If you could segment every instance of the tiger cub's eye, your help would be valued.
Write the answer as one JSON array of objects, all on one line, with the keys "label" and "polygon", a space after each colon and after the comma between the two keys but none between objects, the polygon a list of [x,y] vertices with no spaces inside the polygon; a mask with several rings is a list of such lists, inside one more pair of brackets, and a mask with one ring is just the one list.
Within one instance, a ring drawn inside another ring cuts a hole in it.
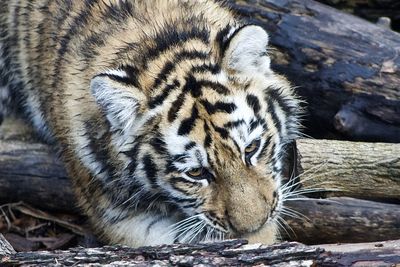
[{"label": "tiger cub's eye", "polygon": [[203,168],[195,168],[185,173],[189,176],[195,178],[200,176],[203,175],[204,171],[203,172]]},{"label": "tiger cub's eye", "polygon": [[254,140],[252,143],[245,148],[245,152],[246,154],[250,154],[256,152],[256,151],[258,148],[260,144],[260,140]]}]

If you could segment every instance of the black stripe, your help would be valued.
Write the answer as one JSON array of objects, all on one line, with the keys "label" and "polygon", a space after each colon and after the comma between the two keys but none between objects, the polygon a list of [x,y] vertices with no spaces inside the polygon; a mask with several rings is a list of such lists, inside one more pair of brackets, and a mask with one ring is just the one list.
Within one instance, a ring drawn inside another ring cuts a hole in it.
[{"label": "black stripe", "polygon": [[168,112],[168,122],[172,122],[177,118],[179,110],[180,110],[182,106],[188,92],[191,92],[193,97],[197,97],[201,95],[201,89],[193,76],[189,74],[185,79],[185,83],[182,89],[182,93],[180,93],[177,99],[173,102],[171,107],[169,111]]},{"label": "black stripe", "polygon": [[177,117],[179,111],[186,97],[186,92],[182,92],[172,104],[170,109],[168,112],[168,120],[169,122],[173,122]]},{"label": "black stripe", "polygon": [[216,113],[218,112],[222,112],[230,114],[234,111],[236,110],[237,106],[233,103],[227,103],[219,101],[218,101],[214,104],[212,104],[206,100],[201,100],[201,102],[205,108],[209,115],[210,114],[211,115]]},{"label": "black stripe", "polygon": [[112,80],[126,85],[131,85],[131,86],[135,84],[134,81],[133,83],[129,77],[122,77],[117,75],[104,73],[102,73],[95,76],[93,77],[107,77]]},{"label": "black stripe", "polygon": [[173,122],[176,118],[179,111],[184,101],[186,93],[190,92],[192,96],[196,98],[202,96],[202,87],[207,87],[212,89],[221,94],[227,95],[229,91],[226,87],[219,83],[214,82],[205,80],[201,80],[197,81],[193,75],[189,74],[185,79],[185,83],[182,89],[182,93],[178,97],[172,104],[171,108],[168,113],[168,118],[169,122]]},{"label": "black stripe", "polygon": [[216,82],[205,80],[198,80],[197,83],[200,88],[202,87],[206,87],[211,89],[215,91],[220,94],[227,95],[229,94],[229,92],[228,88],[221,84]]},{"label": "black stripe", "polygon": [[187,154],[176,154],[178,155],[173,155],[172,158],[173,162],[185,163],[186,161],[189,157]]},{"label": "black stripe", "polygon": [[230,121],[224,124],[224,128],[231,128],[229,129],[235,128],[246,123],[245,122],[243,119],[241,119],[234,121]]},{"label": "black stripe", "polygon": [[213,123],[212,125],[213,129],[220,134],[220,135],[223,139],[227,139],[229,135],[228,131],[224,128],[219,127],[214,125]]},{"label": "black stripe", "polygon": [[196,98],[201,96],[202,94],[202,89],[200,83],[197,81],[196,80],[192,74],[189,74],[185,79],[185,84],[183,88],[183,92],[190,92],[192,96]]},{"label": "black stripe", "polygon": [[161,133],[157,132],[157,133],[154,137],[153,136],[149,142],[150,144],[155,150],[159,154],[164,155],[168,154],[167,147],[167,145],[164,140],[162,136],[161,137]]},{"label": "black stripe", "polygon": [[140,87],[139,83],[137,79],[139,75],[139,70],[135,66],[129,65],[125,65],[121,66],[121,69],[125,71],[132,85],[133,85],[138,88]]},{"label": "black stripe", "polygon": [[[265,157],[267,152],[268,147],[270,144],[271,140],[271,136],[268,136],[265,140],[264,144],[258,156],[257,155],[257,159],[260,159],[261,157]],[[273,151],[270,152],[273,153]]]},{"label": "black stripe", "polygon": [[[181,46],[185,42],[192,39],[196,39],[201,41],[207,45],[209,41],[209,32],[206,28],[202,29],[199,27],[195,27],[191,26],[184,30],[179,30],[179,27],[173,23],[163,27],[162,31],[156,34],[153,39],[155,45],[149,48],[145,53],[147,57],[143,57],[143,65],[148,69],[148,63],[158,57],[167,50],[175,46]],[[188,18],[187,25],[202,25],[195,22],[193,18]]]},{"label": "black stripe", "polygon": [[216,74],[220,72],[221,70],[220,66],[216,64],[209,63],[205,63],[201,65],[196,65],[192,67],[190,71],[193,73],[200,73],[211,72],[212,74]]},{"label": "black stripe", "polygon": [[110,1],[109,3],[103,2],[103,6],[107,7],[102,9],[102,17],[103,17],[108,20],[113,20],[111,21],[107,21],[108,24],[117,24],[121,26],[120,24],[126,21],[127,18],[135,16],[134,11],[134,7],[131,1],[118,1],[114,3]]},{"label": "black stripe", "polygon": [[57,57],[54,64],[55,68],[53,77],[54,77],[53,83],[53,87],[56,88],[59,80],[58,78],[60,73],[61,63],[64,59],[64,55],[67,53],[70,43],[75,36],[80,34],[79,29],[84,28],[89,21],[88,19],[91,15],[92,9],[97,5],[99,0],[85,0],[85,5],[84,3],[83,8],[80,13],[76,16],[74,18],[70,25],[69,30],[63,35],[59,41],[60,47],[57,51]]},{"label": "black stripe", "polygon": [[150,233],[151,228],[156,224],[161,221],[166,217],[163,216],[157,216],[157,218],[155,219],[147,226],[146,231],[146,235],[147,237]]},{"label": "black stripe", "polygon": [[[71,0],[64,0],[62,1],[63,5],[61,8],[59,8],[55,19],[54,19],[56,22],[54,29],[57,31],[64,28],[63,25],[66,21],[68,16],[70,15],[71,11],[73,8],[73,1]],[[60,35],[56,35],[52,38],[54,38],[55,43],[58,43]],[[59,5],[59,2],[61,1],[54,1],[53,4]]]},{"label": "black stripe", "polygon": [[279,104],[279,105],[286,114],[294,114],[295,112],[294,108],[290,105],[286,99],[282,94],[282,91],[279,89],[269,88],[266,90],[267,94],[266,98],[271,99],[274,101]]},{"label": "black stripe", "polygon": [[255,131],[254,130],[255,128],[260,125],[260,121],[258,119],[254,118],[252,118],[252,119],[249,126],[249,132]]},{"label": "black stripe", "polygon": [[225,27],[216,34],[216,38],[215,38],[218,45],[219,46],[220,54],[223,55],[226,49],[227,41],[227,36],[230,31],[232,27],[231,25],[226,25]]},{"label": "black stripe", "polygon": [[167,174],[176,173],[180,171],[175,167],[174,163],[175,163],[172,159],[168,159],[166,164],[166,168],[165,173]]},{"label": "black stripe", "polygon": [[277,129],[279,134],[281,134],[282,130],[282,124],[277,115],[275,111],[274,102],[273,103],[272,99],[267,99],[268,103],[268,111],[271,115],[272,121],[273,119],[274,124]]},{"label": "black stripe", "polygon": [[[168,199],[174,201],[176,203],[194,203],[198,200],[195,198],[183,198],[175,197],[170,195],[169,194]],[[179,188],[175,188],[177,191],[182,192]],[[178,206],[181,207],[181,205]]]},{"label": "black stripe", "polygon": [[191,116],[188,118],[183,120],[180,125],[178,131],[178,135],[186,135],[190,133],[194,127],[195,126],[195,122],[197,119],[199,115],[197,107],[194,105],[193,105],[191,113]]},{"label": "black stripe", "polygon": [[150,109],[152,109],[162,104],[172,91],[180,87],[180,83],[179,81],[175,79],[172,84],[167,84],[164,89],[163,89],[161,94],[154,96],[148,105]]},{"label": "black stripe", "polygon": [[191,141],[190,143],[189,141],[189,143],[185,145],[185,149],[186,151],[191,149],[195,147],[196,145],[196,143]]},{"label": "black stripe", "polygon": [[[243,25],[241,26],[233,32],[231,36],[230,35],[228,40],[227,38],[229,37],[227,36],[226,35],[221,45],[220,46],[222,58],[224,58],[226,50],[228,49],[231,42],[236,35],[237,34],[245,27],[250,25]],[[230,31],[226,32],[229,33],[229,32]]]},{"label": "black stripe", "polygon": [[253,109],[255,114],[257,114],[260,110],[261,109],[259,100],[255,95],[249,94],[246,97],[246,101],[249,106]]},{"label": "black stripe", "polygon": [[89,63],[94,57],[99,56],[99,52],[96,50],[99,48],[103,46],[104,46],[106,39],[104,38],[105,34],[109,35],[116,29],[114,28],[109,27],[108,29],[107,27],[107,32],[102,31],[98,32],[93,32],[88,36],[81,42],[80,53],[85,59],[84,58],[85,63]]},{"label": "black stripe", "polygon": [[191,51],[183,50],[174,55],[173,59],[172,60],[165,63],[163,68],[158,74],[151,88],[154,89],[158,87],[161,83],[162,81],[166,81],[168,77],[168,75],[172,73],[176,68],[177,65],[181,62],[185,60],[197,59],[201,59],[206,60],[209,56],[209,54],[205,52],[197,51]]},{"label": "black stripe", "polygon": [[153,187],[157,187],[157,175],[158,171],[157,166],[154,161],[151,155],[147,154],[142,158],[144,167],[144,171],[146,174],[147,178],[152,186]]},{"label": "black stripe", "polygon": [[206,148],[210,147],[211,143],[212,143],[212,139],[210,134],[210,130],[208,125],[204,120],[204,130],[205,134],[204,147]]},{"label": "black stripe", "polygon": [[131,149],[127,151],[120,152],[124,154],[132,161],[128,164],[127,169],[129,171],[129,175],[134,175],[138,165],[138,157],[140,150],[141,145],[143,137],[144,136],[137,136],[135,140],[135,143]]}]

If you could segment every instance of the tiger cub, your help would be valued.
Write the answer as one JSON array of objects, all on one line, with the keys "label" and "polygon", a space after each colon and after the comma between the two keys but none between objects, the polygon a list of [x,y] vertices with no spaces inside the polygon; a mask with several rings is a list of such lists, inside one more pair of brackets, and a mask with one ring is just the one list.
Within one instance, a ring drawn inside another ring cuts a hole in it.
[{"label": "tiger cub", "polygon": [[133,247],[178,242],[195,242],[240,237],[255,242],[271,243],[276,240],[278,217],[282,208],[282,157],[285,145],[296,137],[298,130],[298,101],[288,81],[271,70],[267,48],[269,35],[259,26],[244,23],[222,0],[87,0],[83,1],[61,0],[4,1],[0,7],[1,55],[0,66],[0,110],[5,113],[12,99],[16,99],[35,128],[45,139],[56,144],[73,183],[76,196],[99,236],[107,242],[125,244]]}]

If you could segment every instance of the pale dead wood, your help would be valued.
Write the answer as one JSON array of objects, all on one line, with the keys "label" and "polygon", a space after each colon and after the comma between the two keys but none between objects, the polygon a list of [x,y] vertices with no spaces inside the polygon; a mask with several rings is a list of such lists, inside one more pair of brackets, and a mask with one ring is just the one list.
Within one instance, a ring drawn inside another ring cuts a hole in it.
[{"label": "pale dead wood", "polygon": [[339,245],[322,246],[325,248],[307,246],[294,242],[286,242],[269,246],[259,244],[247,245],[245,240],[228,240],[222,242],[195,244],[197,245],[180,244],[152,247],[146,247],[135,249],[119,246],[107,246],[99,248],[73,248],[63,251],[53,251],[16,253],[2,259],[2,266],[62,266],[66,265],[73,266],[150,266],[195,266],[199,265],[214,266],[246,266],[251,265],[266,266],[362,266],[366,263],[370,266],[392,266],[400,261],[400,241],[390,241],[387,247],[385,242],[380,243],[378,247],[366,248],[355,250],[350,247],[341,247],[339,251],[335,248]]},{"label": "pale dead wood", "polygon": [[284,205],[302,214],[294,217],[285,217],[288,224],[287,231],[280,231],[287,235],[287,239],[299,241],[308,244],[334,243],[339,242],[347,243],[364,242],[382,241],[390,239],[400,239],[400,205],[390,204],[350,198],[340,197],[342,198],[314,199],[308,199],[293,201],[289,201]]},{"label": "pale dead wood", "polygon": [[365,199],[392,200],[400,201],[400,144],[378,143],[353,142],[329,140],[319,140],[301,139],[297,141],[297,150],[299,157],[298,163],[300,167],[299,179],[304,188],[320,188],[325,190],[324,196],[346,196]]},{"label": "pale dead wood", "polygon": [[[5,257],[13,254],[16,253],[12,246],[10,244],[4,237],[0,232],[0,260],[3,257]],[[0,262],[1,264],[1,260]]]}]

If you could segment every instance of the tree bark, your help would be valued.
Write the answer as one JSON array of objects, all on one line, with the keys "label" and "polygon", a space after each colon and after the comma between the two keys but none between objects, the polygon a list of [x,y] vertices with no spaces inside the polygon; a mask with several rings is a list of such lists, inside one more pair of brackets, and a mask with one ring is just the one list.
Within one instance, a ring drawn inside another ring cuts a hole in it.
[{"label": "tree bark", "polygon": [[[400,81],[400,34],[310,0],[277,1],[273,0],[233,0],[231,5],[241,15],[263,26],[268,30],[272,47],[273,67],[279,72],[287,75],[298,87],[297,92],[308,102],[306,120],[307,134],[320,138],[346,138],[354,140],[394,142],[400,142],[400,92],[398,88]],[[354,104],[362,101],[362,105]],[[370,123],[365,129],[365,123]]]},{"label": "tree bark", "polygon": [[308,199],[293,201],[289,201],[285,203],[285,207],[295,210],[298,216],[292,217],[285,217],[289,227],[284,231],[280,231],[287,237],[284,239],[298,241],[307,244],[336,243],[336,242],[347,243],[382,241],[390,239],[400,239],[400,205],[382,203],[350,198],[331,198],[327,199]]},{"label": "tree bark", "polygon": [[318,2],[324,3],[357,15],[358,16],[365,18],[373,22],[377,21],[381,17],[387,17],[391,18],[394,30],[400,31],[400,2],[397,0],[372,0],[367,1],[363,0],[321,0]]},{"label": "tree bark", "polygon": [[[11,255],[16,253],[16,252],[10,244],[4,237],[0,232],[0,258]],[[0,262],[1,264],[1,259]]]},{"label": "tree bark", "polygon": [[304,188],[318,188],[322,189],[321,195],[326,197],[337,196],[347,196],[356,198],[386,201],[392,201],[400,203],[400,144],[372,143],[325,140],[301,139],[297,141],[297,147],[299,171],[298,178]]},{"label": "tree bark", "polygon": [[80,248],[73,248],[65,251],[39,252],[33,252],[17,253],[1,260],[2,266],[62,265],[85,266],[89,265],[94,266],[126,266],[130,265],[147,266],[151,265],[164,266],[176,265],[181,266],[205,265],[210,266],[222,265],[227,266],[242,266],[246,265],[271,266],[357,266],[368,261],[368,266],[390,266],[400,261],[400,241],[389,242],[387,248],[385,243],[379,243],[377,247],[346,251],[338,252],[331,247],[329,251],[318,247],[311,247],[293,242],[286,242],[270,246],[257,245],[247,245],[245,240],[231,240],[221,242],[191,245],[185,244],[178,244],[166,246],[147,247],[135,249],[118,246],[108,246],[88,249]]}]

